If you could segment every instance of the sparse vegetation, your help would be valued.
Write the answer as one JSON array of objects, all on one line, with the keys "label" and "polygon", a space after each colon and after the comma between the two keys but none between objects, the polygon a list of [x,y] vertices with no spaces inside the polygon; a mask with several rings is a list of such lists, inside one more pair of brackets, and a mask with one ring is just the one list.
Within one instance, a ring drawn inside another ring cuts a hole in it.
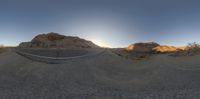
[{"label": "sparse vegetation", "polygon": [[[114,49],[111,51],[119,56],[121,56],[127,58],[136,60],[147,59],[153,54],[167,53],[171,55],[169,56],[176,56],[174,57],[181,56],[192,56],[200,54],[200,44],[196,42],[192,42],[194,43],[188,43],[188,45],[184,47],[180,47],[168,46],[158,46],[152,49],[152,51],[146,52],[141,52],[133,50],[128,50],[124,48],[125,49]],[[142,51],[145,47],[142,49],[141,49]]]},{"label": "sparse vegetation", "polygon": [[184,50],[177,51],[177,52],[171,55],[172,56],[192,56],[200,54],[200,44],[196,42],[192,42],[194,43],[189,43],[185,48]]},{"label": "sparse vegetation", "polygon": [[190,42],[186,48],[187,54],[190,55],[195,55],[200,53],[200,44],[195,42],[191,43]]},{"label": "sparse vegetation", "polygon": [[4,52],[5,51],[5,47],[2,45],[0,45],[0,54]]},{"label": "sparse vegetation", "polygon": [[111,52],[115,53],[116,55],[121,56],[127,58],[128,58],[129,53],[126,49],[125,51],[125,48],[114,48],[116,49],[111,49]]},{"label": "sparse vegetation", "polygon": [[128,50],[124,48],[119,48],[117,49],[112,49],[111,51],[117,55],[123,57],[127,59],[138,60],[148,59],[149,58],[151,54],[150,53],[140,52],[136,52]]}]

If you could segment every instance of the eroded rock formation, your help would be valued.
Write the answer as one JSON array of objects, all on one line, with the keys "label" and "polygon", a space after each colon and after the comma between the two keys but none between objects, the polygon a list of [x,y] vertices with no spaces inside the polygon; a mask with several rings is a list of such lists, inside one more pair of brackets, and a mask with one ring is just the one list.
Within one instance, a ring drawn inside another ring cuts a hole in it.
[{"label": "eroded rock formation", "polygon": [[146,43],[137,43],[129,45],[127,49],[128,51],[141,52],[151,52],[153,48],[157,47],[158,46],[160,45],[154,42],[148,42]]},{"label": "eroded rock formation", "polygon": [[23,42],[18,46],[21,48],[69,48],[67,47],[71,48],[73,47],[86,48],[96,48],[100,47],[96,45],[92,42],[84,39],[82,39],[78,37],[69,36],[59,35],[61,34],[50,32],[52,33],[42,34],[38,35],[35,37],[29,42]]}]

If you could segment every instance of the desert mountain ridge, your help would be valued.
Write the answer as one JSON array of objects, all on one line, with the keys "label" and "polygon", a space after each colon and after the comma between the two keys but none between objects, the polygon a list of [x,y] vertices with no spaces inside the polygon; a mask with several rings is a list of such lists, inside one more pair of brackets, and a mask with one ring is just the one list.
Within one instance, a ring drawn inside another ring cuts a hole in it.
[{"label": "desert mountain ridge", "polygon": [[[34,37],[31,41],[27,42],[24,42],[20,43],[18,47],[21,48],[99,48],[101,47],[95,44],[91,41],[87,40],[74,36],[68,36],[62,35],[58,33],[53,32],[49,32],[51,33],[40,34]],[[178,47],[165,45],[161,45],[155,42],[141,42],[137,43],[131,44],[126,48],[124,48],[128,51],[141,52],[175,52],[180,50],[184,50],[185,47]]]},{"label": "desert mountain ridge", "polygon": [[40,34],[36,36],[29,42],[23,42],[19,44],[19,47],[22,48],[75,48],[73,47],[78,48],[99,48],[99,46],[90,41],[77,37],[71,36],[67,36],[52,32],[44,34]]},{"label": "desert mountain ridge", "polygon": [[184,48],[186,47],[180,47],[176,46],[178,47],[175,46],[161,45],[157,43],[153,42],[139,42],[141,43],[130,44],[126,49],[126,50],[132,52],[130,51],[139,52],[152,52],[159,53],[172,52],[176,52],[182,50],[186,49]]}]

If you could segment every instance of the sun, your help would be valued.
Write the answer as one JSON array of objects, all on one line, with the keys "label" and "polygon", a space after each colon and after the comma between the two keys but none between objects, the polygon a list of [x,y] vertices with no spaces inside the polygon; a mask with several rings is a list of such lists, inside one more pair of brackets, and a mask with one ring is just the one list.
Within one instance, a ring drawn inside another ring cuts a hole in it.
[{"label": "sun", "polygon": [[96,40],[92,40],[92,42],[101,47],[109,47],[109,46],[100,40],[94,39]]}]

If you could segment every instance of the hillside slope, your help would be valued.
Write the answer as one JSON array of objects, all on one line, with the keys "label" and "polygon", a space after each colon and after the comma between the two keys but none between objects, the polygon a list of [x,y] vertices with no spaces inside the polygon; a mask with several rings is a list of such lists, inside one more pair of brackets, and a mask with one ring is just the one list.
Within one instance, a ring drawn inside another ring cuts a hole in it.
[{"label": "hillside slope", "polygon": [[100,47],[96,45],[92,42],[84,39],[78,38],[80,37],[67,36],[61,35],[57,33],[50,32],[50,33],[45,34],[41,34],[36,36],[29,42],[24,42],[19,45],[20,48],[98,48]]}]

